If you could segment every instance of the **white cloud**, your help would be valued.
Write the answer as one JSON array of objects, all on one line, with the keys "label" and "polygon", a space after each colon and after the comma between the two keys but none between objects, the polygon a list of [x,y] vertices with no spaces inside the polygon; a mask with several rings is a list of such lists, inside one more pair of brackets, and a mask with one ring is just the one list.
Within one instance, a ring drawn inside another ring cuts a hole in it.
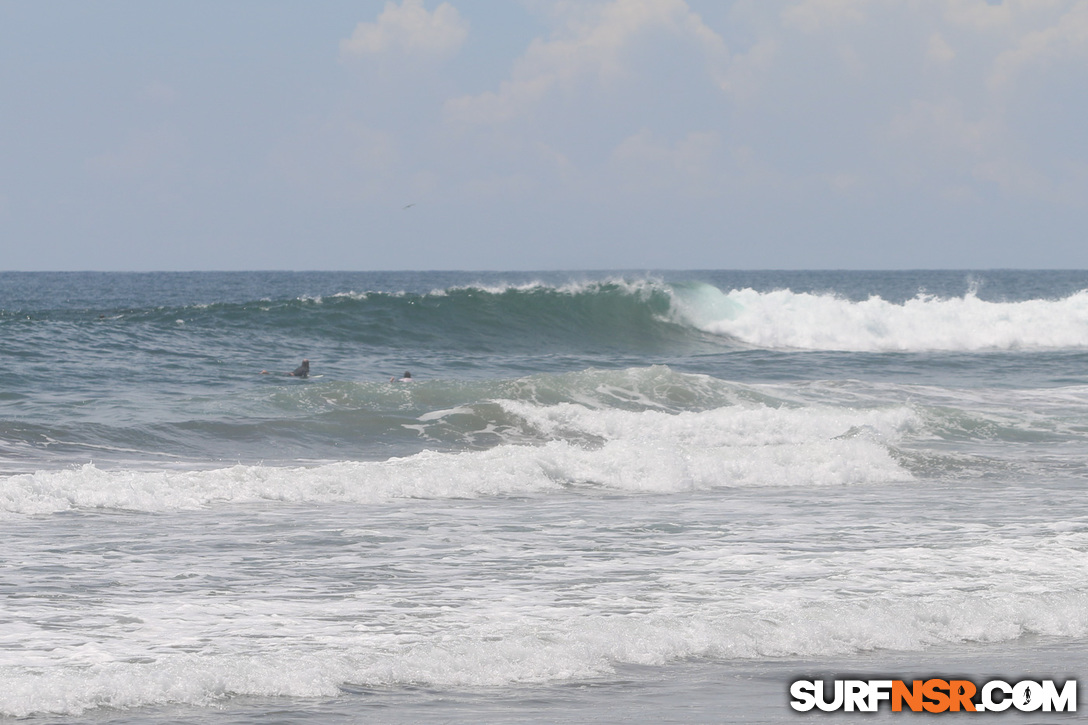
[{"label": "white cloud", "polygon": [[620,173],[624,185],[630,190],[656,190],[668,188],[676,188],[690,194],[706,195],[717,187],[715,181],[721,169],[715,158],[720,154],[722,142],[718,133],[712,131],[692,132],[673,144],[660,141],[646,128],[620,142],[613,152],[611,161]]},{"label": "white cloud", "polygon": [[1082,62],[1088,59],[1088,0],[1076,4],[1053,25],[1024,34],[1012,48],[1002,53],[994,63],[993,72],[988,81],[991,88],[1002,89],[1014,84],[1019,75],[1031,68],[1038,68],[1066,60],[1075,60]]},{"label": "white cloud", "polygon": [[785,25],[794,26],[805,32],[813,33],[842,24],[859,24],[864,20],[866,7],[870,4],[870,0],[803,0],[782,10],[782,18]]},{"label": "white cloud", "polygon": [[728,56],[724,41],[682,0],[614,0],[591,8],[561,5],[556,10],[570,12],[565,29],[551,40],[534,40],[525,53],[516,63],[509,80],[502,82],[498,91],[453,99],[446,104],[449,118],[468,123],[500,123],[526,113],[549,93],[588,80],[604,85],[627,72],[626,54],[635,43],[648,32],[661,31],[680,38],[698,48],[711,64],[722,64]]},{"label": "white cloud", "polygon": [[1073,2],[1080,2],[1080,0],[1003,0],[999,2],[991,2],[987,0],[942,0],[945,19],[952,25],[997,35],[1013,35],[1031,24],[1050,17],[1056,12],[1061,12]]},{"label": "white cloud", "polygon": [[[727,10],[712,9],[711,0],[541,0],[536,5],[554,25],[522,49],[503,81],[486,93],[446,98],[442,128],[429,127],[411,142],[412,125],[366,123],[388,129],[389,143],[357,142],[375,156],[342,176],[347,185],[361,188],[372,182],[358,169],[381,167],[382,148],[395,141],[406,157],[376,176],[398,177],[420,167],[440,170],[433,183],[481,198],[565,194],[573,198],[651,194],[728,199],[744,194],[822,194],[860,204],[904,191],[925,199],[992,204],[993,199],[1075,199],[1085,186],[1079,164],[1082,146],[1062,139],[1068,127],[1040,121],[1048,111],[1051,118],[1080,113],[1086,103],[1074,98],[1055,99],[1055,89],[1076,87],[1068,81],[1088,43],[1088,0],[863,0],[739,0]],[[391,31],[397,13],[431,16],[418,1],[404,0],[356,35],[357,53],[389,51],[393,40],[376,41],[381,28]],[[411,163],[421,140],[442,158]]]},{"label": "white cloud", "polygon": [[940,32],[934,32],[929,39],[926,50],[926,60],[934,64],[944,64],[952,62],[955,58],[955,51]]},{"label": "white cloud", "polygon": [[783,179],[810,173],[841,181],[838,168],[856,169],[859,177],[888,189],[909,186],[959,200],[990,198],[995,191],[1005,198],[1031,198],[1063,203],[1085,198],[1085,145],[1077,136],[1078,119],[1088,119],[1088,98],[1074,92],[1088,81],[1088,0],[793,0],[781,4],[739,0],[730,18],[749,31],[743,42],[732,41],[733,53],[722,86],[744,126],[723,134],[731,145],[749,145],[759,158],[769,160]]},{"label": "white cloud", "polygon": [[940,102],[916,100],[912,102],[910,110],[895,117],[888,127],[893,138],[916,141],[920,147],[928,148],[937,157],[948,158],[952,155],[968,154],[973,157],[980,156],[993,147],[1000,137],[1000,129],[992,122],[970,121],[965,118],[962,103],[954,99],[946,99]]},{"label": "white cloud", "polygon": [[976,119],[968,119],[963,102],[955,98],[946,98],[939,101],[913,100],[910,109],[897,115],[889,124],[886,139],[895,162],[893,169],[901,181],[913,186],[929,189],[944,200],[960,204],[979,198],[973,187],[996,182],[994,175],[983,170],[994,165],[1007,166],[1007,162],[1000,160],[1008,134],[1005,128],[994,115],[984,115]]},{"label": "white cloud", "polygon": [[432,13],[427,11],[420,0],[404,0],[400,6],[393,2],[387,2],[383,11],[374,23],[362,22],[357,25],[350,38],[340,41],[341,58],[383,54],[393,52],[407,55],[431,57],[447,57],[457,53],[467,37],[469,25],[452,5],[443,1]]},{"label": "white cloud", "polygon": [[1088,187],[1088,176],[1084,165],[1070,167],[1061,175],[1044,173],[1036,168],[1007,158],[998,158],[979,165],[975,170],[975,175],[979,180],[995,185],[1009,196],[1033,198],[1053,203],[1071,205],[1083,205]]},{"label": "white cloud", "polygon": [[776,61],[780,47],[780,40],[773,37],[761,37],[747,52],[734,55],[720,82],[720,87],[737,101],[747,100],[756,95],[761,86],[762,78]]}]

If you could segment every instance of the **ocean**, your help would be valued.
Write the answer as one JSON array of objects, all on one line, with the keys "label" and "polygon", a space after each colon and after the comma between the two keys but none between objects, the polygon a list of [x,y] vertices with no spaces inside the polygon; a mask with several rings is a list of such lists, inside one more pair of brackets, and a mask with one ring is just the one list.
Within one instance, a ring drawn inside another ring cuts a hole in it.
[{"label": "ocean", "polygon": [[[978,713],[797,712],[790,706],[793,681],[851,679],[1076,680],[1088,667],[1088,271],[736,271],[557,273],[0,273],[0,720],[33,723],[798,722],[979,720]],[[1004,712],[999,723],[1084,721],[1079,712]],[[288,376],[306,358],[309,378]]]}]

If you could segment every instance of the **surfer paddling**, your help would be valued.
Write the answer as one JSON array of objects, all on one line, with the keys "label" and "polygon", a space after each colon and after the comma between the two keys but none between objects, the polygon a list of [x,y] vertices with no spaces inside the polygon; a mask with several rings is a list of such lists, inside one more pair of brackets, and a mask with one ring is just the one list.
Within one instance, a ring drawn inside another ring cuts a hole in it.
[{"label": "surfer paddling", "polygon": [[413,379],[409,371],[405,371],[401,378],[391,377],[389,382],[413,382]]},{"label": "surfer paddling", "polygon": [[[309,359],[304,359],[300,365],[293,371],[289,373],[285,373],[285,375],[301,378],[307,378],[309,375]],[[264,375],[275,374],[263,369],[260,374]]]}]

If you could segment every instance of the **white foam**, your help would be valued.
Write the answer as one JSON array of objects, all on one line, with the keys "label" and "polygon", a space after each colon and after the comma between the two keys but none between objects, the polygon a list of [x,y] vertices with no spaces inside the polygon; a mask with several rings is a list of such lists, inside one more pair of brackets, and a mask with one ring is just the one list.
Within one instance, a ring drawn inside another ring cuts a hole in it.
[{"label": "white foam", "polygon": [[418,420],[422,422],[429,422],[443,419],[450,416],[463,415],[471,415],[474,411],[466,406],[460,406],[450,409],[433,411],[419,416]]},{"label": "white foam", "polygon": [[[606,614],[582,607],[552,607],[526,600],[468,607],[468,612],[443,612],[440,631],[428,632],[423,620],[404,619],[395,629],[372,626],[371,601],[343,605],[303,621],[287,616],[257,624],[249,642],[235,635],[201,653],[175,653],[125,640],[126,651],[96,662],[76,662],[62,651],[52,653],[55,660],[32,665],[0,663],[0,715],[19,717],[44,713],[76,715],[98,707],[127,708],[170,703],[203,706],[232,696],[289,697],[335,697],[345,683],[372,687],[409,685],[442,688],[489,687],[586,679],[612,674],[620,664],[657,665],[692,657],[717,659],[838,656],[876,649],[917,650],[943,643],[1007,641],[1027,633],[1076,637],[1088,636],[1088,598],[1083,594],[975,594],[954,592],[950,596],[893,600],[879,597],[817,601],[781,594],[766,602],[758,590],[740,602],[707,599],[685,605],[683,599],[662,602],[650,611]],[[280,625],[296,628],[293,639],[283,643]]]},{"label": "white foam", "polygon": [[832,294],[795,293],[789,290],[766,292],[744,289],[726,293],[704,284],[692,290],[675,292],[673,312],[677,320],[714,334],[727,335],[754,346],[772,348],[855,351],[958,351],[1079,348],[1088,347],[1088,290],[1057,300],[1036,299],[1018,302],[992,302],[979,299],[974,293],[947,299],[922,294],[899,305],[875,296],[863,301],[851,301]]},{"label": "white foam", "polygon": [[[107,471],[90,464],[74,469],[0,477],[0,511],[18,514],[44,514],[72,509],[101,508],[146,511],[189,509],[220,503],[264,500],[373,503],[402,498],[449,498],[538,493],[564,487],[586,485],[633,492],[673,492],[728,486],[818,486],[910,480],[911,476],[893,460],[883,440],[896,438],[917,423],[910,408],[868,411],[827,408],[780,408],[732,406],[709,411],[672,414],[656,411],[594,410],[581,405],[540,406],[503,400],[500,405],[549,442],[541,446],[503,445],[489,450],[458,453],[427,451],[408,457],[372,462],[341,462],[312,467],[235,466],[213,471]],[[869,435],[843,435],[856,430],[870,431]]]},{"label": "white foam", "polygon": [[459,454],[442,454],[426,451],[411,457],[379,462],[344,462],[311,467],[279,467],[239,465],[211,471],[108,471],[90,464],[74,469],[8,476],[0,479],[0,511],[23,514],[42,514],[74,509],[99,508],[141,511],[164,511],[202,508],[211,504],[260,501],[377,503],[397,498],[451,498],[528,492],[556,486],[522,450],[512,447],[483,452]]},{"label": "white foam", "polygon": [[627,294],[644,297],[655,291],[665,291],[665,285],[659,280],[649,278],[632,280],[616,277],[610,277],[602,280],[586,281],[572,280],[559,285],[536,281],[522,283],[476,284],[454,286],[443,290],[433,290],[430,294],[444,296],[452,292],[478,291],[497,296],[511,292],[530,293],[547,292],[567,296],[575,296],[600,292],[605,287],[616,287]]},{"label": "white foam", "polygon": [[[901,481],[912,478],[891,457],[882,440],[895,439],[916,424],[915,414],[909,408],[863,411],[829,408],[771,408],[763,406],[730,406],[709,411],[672,414],[656,411],[594,410],[581,405],[534,406],[513,401],[500,402],[506,410],[525,419],[525,425],[547,437],[603,441],[599,449],[590,451],[577,447],[551,448],[542,460],[563,479],[597,484],[621,490],[667,492],[728,486],[812,486]],[[860,429],[872,431],[872,436],[847,436],[843,434]]]}]

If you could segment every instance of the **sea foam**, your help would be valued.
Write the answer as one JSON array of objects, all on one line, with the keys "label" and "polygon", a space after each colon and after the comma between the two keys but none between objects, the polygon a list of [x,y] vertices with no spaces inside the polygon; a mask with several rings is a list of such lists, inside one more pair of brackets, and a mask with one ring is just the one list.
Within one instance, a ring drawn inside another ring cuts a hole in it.
[{"label": "sea foam", "polygon": [[942,298],[921,294],[899,305],[876,296],[857,302],[832,294],[801,293],[785,290],[766,292],[744,289],[723,292],[707,284],[675,290],[672,314],[675,320],[713,334],[731,337],[750,345],[769,348],[883,352],[888,351],[963,351],[1078,348],[1088,347],[1088,290],[1060,299],[1039,299],[1014,302],[983,301],[972,292],[958,298]]},{"label": "sea foam", "polygon": [[[495,687],[589,679],[613,674],[620,665],[659,666],[682,659],[736,659],[843,656],[878,649],[909,651],[945,643],[1006,641],[1028,634],[1082,637],[1088,634],[1088,601],[1084,594],[1009,594],[1002,596],[952,593],[945,597],[815,601],[795,600],[763,608],[755,598],[736,607],[704,601],[686,606],[680,601],[654,612],[619,616],[568,608],[541,615],[541,608],[527,612],[489,610],[486,620],[468,621],[439,638],[352,631],[351,620],[366,621],[365,612],[344,606],[300,625],[310,634],[310,646],[278,644],[274,628],[265,632],[258,652],[233,652],[222,646],[201,654],[154,652],[137,648],[116,660],[86,664],[61,661],[30,667],[1,663],[0,715],[19,717],[43,713],[75,715],[100,707],[129,708],[166,704],[207,705],[232,697],[336,697],[344,686],[384,687],[409,685],[442,688]],[[231,648],[244,649],[239,642],[228,642]]]},{"label": "sea foam", "polygon": [[570,403],[547,406],[500,400],[507,414],[545,443],[538,445],[503,444],[483,451],[446,452],[430,451],[384,461],[345,461],[310,467],[238,465],[216,470],[104,470],[88,464],[72,469],[0,477],[0,511],[16,514],[42,514],[74,509],[100,508],[145,511],[189,509],[227,502],[248,502],[264,500],[373,503],[406,498],[454,498],[505,495],[529,495],[564,489],[603,489],[632,493],[667,493],[737,486],[818,486],[901,481],[912,478],[892,457],[887,444],[917,424],[916,414],[908,407],[863,411],[825,407],[775,408],[760,405],[730,406],[699,412],[597,410]]}]

